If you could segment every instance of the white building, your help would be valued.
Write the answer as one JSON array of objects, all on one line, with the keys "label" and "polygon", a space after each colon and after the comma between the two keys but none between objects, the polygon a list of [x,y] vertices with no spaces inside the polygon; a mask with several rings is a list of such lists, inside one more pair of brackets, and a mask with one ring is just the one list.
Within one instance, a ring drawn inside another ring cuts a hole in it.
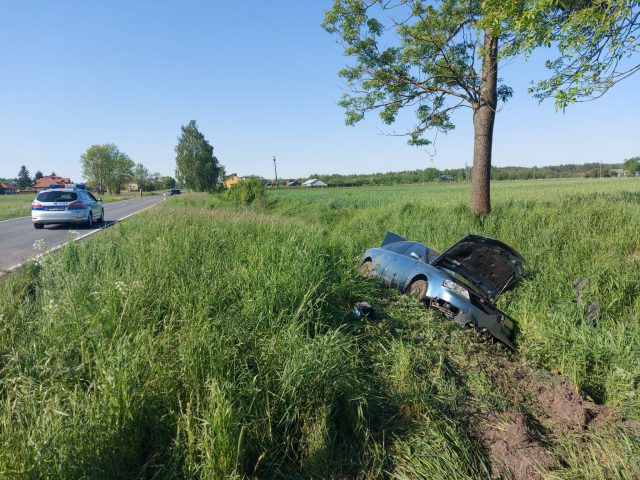
[{"label": "white building", "polygon": [[303,182],[302,186],[307,187],[327,187],[327,184],[322,181],[318,179],[310,179],[304,182]]}]

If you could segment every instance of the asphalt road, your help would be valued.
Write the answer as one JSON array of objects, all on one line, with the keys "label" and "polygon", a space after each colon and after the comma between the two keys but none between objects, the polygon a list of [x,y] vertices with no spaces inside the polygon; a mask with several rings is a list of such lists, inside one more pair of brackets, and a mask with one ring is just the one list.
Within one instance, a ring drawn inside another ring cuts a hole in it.
[{"label": "asphalt road", "polygon": [[[20,264],[32,258],[42,252],[34,249],[34,243],[39,240],[43,240],[46,244],[46,250],[54,249],[68,242],[70,238],[89,236],[137,212],[154,205],[163,199],[161,195],[154,195],[145,197],[104,204],[105,216],[105,222],[100,222],[94,229],[73,225],[47,225],[44,229],[36,230],[33,226],[30,216],[0,221],[0,278]],[[72,236],[69,231],[79,232]]]}]

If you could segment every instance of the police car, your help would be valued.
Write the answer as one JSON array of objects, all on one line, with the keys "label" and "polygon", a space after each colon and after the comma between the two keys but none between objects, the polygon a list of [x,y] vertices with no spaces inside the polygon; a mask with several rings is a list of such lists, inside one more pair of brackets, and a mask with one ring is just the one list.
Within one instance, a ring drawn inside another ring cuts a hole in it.
[{"label": "police car", "polygon": [[96,199],[86,188],[84,184],[77,184],[62,188],[54,184],[48,189],[40,191],[32,203],[32,221],[35,229],[41,229],[47,224],[60,224],[67,223],[84,225],[91,228],[96,221],[104,221],[104,209],[100,198]]}]

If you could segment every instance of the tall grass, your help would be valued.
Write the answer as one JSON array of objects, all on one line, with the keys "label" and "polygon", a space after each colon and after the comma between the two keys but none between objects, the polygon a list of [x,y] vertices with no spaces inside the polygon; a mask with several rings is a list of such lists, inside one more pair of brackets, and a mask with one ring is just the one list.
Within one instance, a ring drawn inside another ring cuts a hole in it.
[{"label": "tall grass", "polygon": [[[84,243],[70,245],[0,282],[0,477],[37,478],[488,478],[489,458],[471,432],[477,412],[530,411],[525,392],[498,374],[494,358],[510,356],[497,346],[486,345],[411,300],[358,277],[356,266],[364,248],[377,244],[387,228],[442,249],[467,232],[495,236],[517,248],[527,260],[528,276],[520,287],[505,295],[501,306],[518,320],[521,369],[534,361],[564,372],[600,401],[621,408],[629,417],[638,419],[638,382],[640,375],[638,304],[638,241],[634,233],[640,223],[637,183],[566,183],[565,194],[552,198],[557,182],[531,182],[535,188],[513,182],[494,194],[495,213],[481,222],[469,215],[461,186],[278,192],[254,209],[236,209],[218,197],[194,196],[172,199]],[[613,427],[596,434],[559,437],[547,447],[558,468],[551,473],[559,478],[578,478],[581,472],[592,472],[594,477],[633,476],[640,444],[637,437]],[[575,301],[570,282],[579,277],[590,278],[588,297],[600,302],[602,317],[589,324]],[[359,320],[351,312],[354,301],[369,299],[378,309],[377,321]]]}]

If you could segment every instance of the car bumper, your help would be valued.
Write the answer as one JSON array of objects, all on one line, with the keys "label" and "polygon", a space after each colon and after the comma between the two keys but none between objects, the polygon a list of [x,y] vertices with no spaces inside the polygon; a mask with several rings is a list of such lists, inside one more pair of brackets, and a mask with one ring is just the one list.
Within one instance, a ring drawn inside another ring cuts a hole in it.
[{"label": "car bumper", "polygon": [[88,214],[88,209],[80,209],[82,210],[64,211],[36,211],[32,212],[32,223],[45,224],[71,223],[78,224],[83,223],[86,221]]},{"label": "car bumper", "polygon": [[482,308],[475,305],[469,300],[460,296],[449,290],[443,288],[437,298],[455,307],[458,312],[454,318],[455,321],[464,325],[470,322],[480,329],[485,329],[495,338],[511,349],[515,351],[516,348],[513,342],[515,337],[513,320],[501,311],[489,304],[484,304]]}]

